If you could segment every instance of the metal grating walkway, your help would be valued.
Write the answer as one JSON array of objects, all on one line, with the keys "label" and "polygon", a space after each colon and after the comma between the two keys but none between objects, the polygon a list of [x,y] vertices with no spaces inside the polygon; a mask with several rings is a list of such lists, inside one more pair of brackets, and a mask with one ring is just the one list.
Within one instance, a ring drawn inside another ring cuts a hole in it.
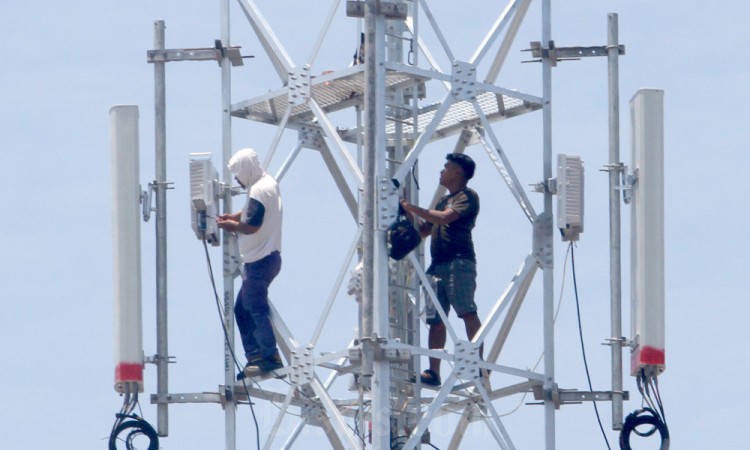
[{"label": "metal grating walkway", "polygon": [[[355,66],[302,80],[302,95],[309,95],[326,113],[330,113],[363,104],[364,100],[365,86],[364,65]],[[287,124],[290,129],[313,125],[314,115],[308,103],[292,105],[290,101],[290,91],[297,95],[296,89],[285,86],[269,93],[232,105],[232,116],[279,126],[289,107],[292,108]],[[541,109],[542,104],[492,92],[481,92],[476,96],[476,101],[483,113],[491,123]],[[464,100],[452,104],[439,125],[431,140],[439,139],[456,134],[468,127],[481,126],[480,118],[472,103]],[[386,70],[386,90],[387,94],[403,89],[418,87],[431,79],[426,76],[391,70]],[[433,119],[440,104],[436,103],[419,109],[416,116],[417,133],[421,134]],[[400,134],[403,141],[414,141],[414,116],[410,115],[397,121],[403,126]],[[344,141],[356,143],[356,129],[340,129],[339,134]],[[386,139],[390,145],[396,135],[396,122],[390,119],[386,127]],[[305,83],[309,84],[309,94],[304,93]]]}]

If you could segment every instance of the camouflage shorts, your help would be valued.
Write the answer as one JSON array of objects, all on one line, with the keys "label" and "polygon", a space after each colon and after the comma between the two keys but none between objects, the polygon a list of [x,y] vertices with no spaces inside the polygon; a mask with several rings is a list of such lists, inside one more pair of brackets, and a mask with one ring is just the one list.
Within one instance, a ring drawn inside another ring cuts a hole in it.
[{"label": "camouflage shorts", "polygon": [[[431,285],[446,316],[451,306],[455,309],[456,314],[460,317],[468,313],[477,313],[477,307],[473,297],[476,287],[476,263],[466,259],[455,259],[455,260],[433,266],[430,270]],[[426,306],[426,319],[428,324],[437,324],[443,323],[431,299],[427,295]]]}]

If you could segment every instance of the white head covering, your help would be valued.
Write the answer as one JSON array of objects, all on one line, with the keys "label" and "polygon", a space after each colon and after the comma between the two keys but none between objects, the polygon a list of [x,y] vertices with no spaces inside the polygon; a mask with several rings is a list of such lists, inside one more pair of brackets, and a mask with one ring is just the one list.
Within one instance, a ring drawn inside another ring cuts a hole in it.
[{"label": "white head covering", "polygon": [[231,158],[228,164],[229,170],[234,174],[238,181],[244,185],[248,189],[258,181],[265,173],[259,161],[257,153],[252,148],[245,148],[235,153]]}]

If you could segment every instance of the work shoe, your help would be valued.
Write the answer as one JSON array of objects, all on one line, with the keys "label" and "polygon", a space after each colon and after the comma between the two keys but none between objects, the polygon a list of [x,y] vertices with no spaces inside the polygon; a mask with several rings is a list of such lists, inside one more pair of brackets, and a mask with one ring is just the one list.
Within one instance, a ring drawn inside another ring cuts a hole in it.
[{"label": "work shoe", "polygon": [[253,357],[252,359],[248,360],[248,361],[245,366],[241,371],[237,373],[236,378],[237,382],[247,377],[245,371],[248,367],[253,366],[257,366],[258,362],[263,359],[261,358],[263,357]]},{"label": "work shoe", "polygon": [[267,374],[273,371],[284,367],[279,355],[277,354],[270,357],[261,358],[257,358],[249,362],[246,366],[243,372],[246,377],[253,377]]},{"label": "work shoe", "polygon": [[440,386],[441,382],[440,376],[435,372],[430,369],[425,369],[420,376],[421,383],[426,385],[435,386]]}]

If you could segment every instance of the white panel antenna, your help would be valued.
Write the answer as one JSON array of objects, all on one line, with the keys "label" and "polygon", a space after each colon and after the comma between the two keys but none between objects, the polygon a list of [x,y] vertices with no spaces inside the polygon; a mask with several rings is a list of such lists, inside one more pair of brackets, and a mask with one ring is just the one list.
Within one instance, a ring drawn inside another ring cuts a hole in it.
[{"label": "white panel antenna", "polygon": [[113,204],[112,213],[113,235],[113,273],[115,336],[115,389],[118,393],[129,392],[143,392],[143,370],[144,362],[142,345],[140,223],[139,150],[138,143],[138,107],[133,105],[113,106],[110,111],[110,134]]},{"label": "white panel antenna", "polygon": [[632,142],[632,162],[635,173],[633,189],[631,228],[631,328],[634,344],[631,355],[631,374],[637,376],[642,368],[658,376],[665,368],[665,305],[664,274],[664,208],[663,143],[664,139],[663,124],[663,91],[654,89],[640,89],[631,100]]},{"label": "white panel antenna", "polygon": [[215,220],[219,210],[219,188],[218,173],[210,159],[193,159],[196,157],[205,156],[210,154],[191,154],[190,167],[190,174],[191,216],[192,228],[196,235],[201,240],[205,238],[206,242],[214,246],[220,245],[219,230]]},{"label": "white panel antenna", "polygon": [[559,154],[557,160],[557,205],[558,209],[557,220],[557,225],[561,232],[563,241],[575,241],[579,240],[579,234],[583,232],[584,220],[584,170],[583,163],[579,156]]}]

